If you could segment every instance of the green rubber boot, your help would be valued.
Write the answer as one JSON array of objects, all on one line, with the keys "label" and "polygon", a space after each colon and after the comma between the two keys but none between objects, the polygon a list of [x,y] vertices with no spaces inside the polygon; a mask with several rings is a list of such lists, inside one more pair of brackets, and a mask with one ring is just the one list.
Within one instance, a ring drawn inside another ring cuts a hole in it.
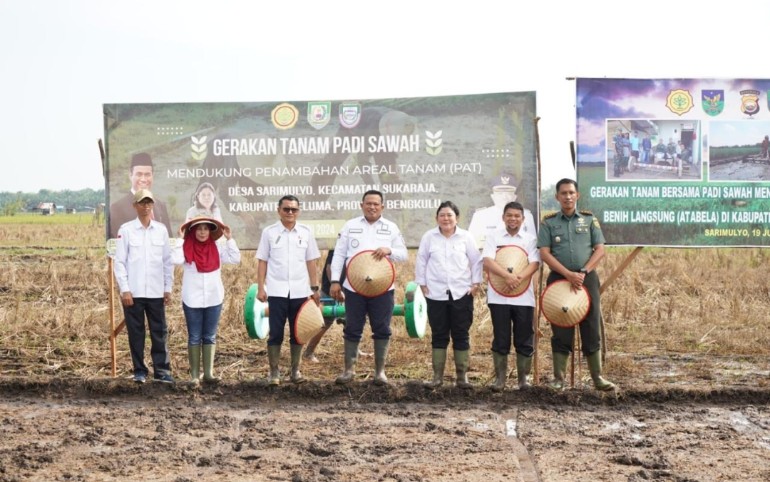
[{"label": "green rubber boot", "polygon": [[389,339],[374,339],[374,352],[375,364],[374,383],[377,385],[387,385],[388,380],[385,374],[385,365],[387,357],[389,344]]},{"label": "green rubber boot", "polygon": [[301,384],[307,381],[306,380],[299,371],[302,355],[303,345],[290,345],[291,353],[291,379],[292,383],[297,384]]},{"label": "green rubber boot", "polygon": [[443,383],[443,379],[447,354],[447,349],[434,349],[432,351],[432,357],[433,379],[429,382],[425,382],[424,387],[434,389],[440,387]]},{"label": "green rubber boot", "polygon": [[565,386],[565,378],[566,368],[570,353],[552,352],[553,360],[553,372],[554,378],[550,385],[551,388],[559,391],[564,390]]},{"label": "green rubber boot", "polygon": [[214,375],[213,370],[214,359],[216,350],[216,344],[204,344],[202,348],[203,362],[203,372],[204,370],[203,379],[204,382],[217,382],[219,379]]},{"label": "green rubber boot", "polygon": [[344,385],[350,383],[355,376],[355,366],[357,361],[359,341],[350,341],[346,339],[344,342],[344,359],[345,367],[343,373],[336,378],[335,383]]},{"label": "green rubber boot", "polygon": [[454,355],[456,370],[456,387],[464,389],[473,389],[473,385],[469,382],[467,374],[469,367],[469,362],[470,350],[455,350]]},{"label": "green rubber boot", "polygon": [[602,370],[601,352],[600,350],[586,356],[587,361],[595,389],[601,391],[609,391],[615,389],[615,385],[601,376]]},{"label": "green rubber boot", "polygon": [[527,389],[531,387],[529,380],[529,376],[531,371],[532,363],[532,357],[523,355],[517,353],[516,360],[518,383],[519,389],[522,390]]},{"label": "green rubber boot", "polygon": [[200,373],[201,351],[201,345],[189,346],[188,344],[188,357],[190,369],[191,382],[196,386],[200,384]]},{"label": "green rubber boot", "polygon": [[508,355],[504,355],[493,351],[492,353],[495,372],[495,381],[491,388],[495,392],[500,392],[504,391],[507,379],[508,369]]},{"label": "green rubber boot", "polygon": [[267,347],[268,351],[268,358],[270,370],[269,374],[268,383],[271,386],[275,386],[280,385],[281,381],[279,366],[281,346],[279,345],[271,345]]}]

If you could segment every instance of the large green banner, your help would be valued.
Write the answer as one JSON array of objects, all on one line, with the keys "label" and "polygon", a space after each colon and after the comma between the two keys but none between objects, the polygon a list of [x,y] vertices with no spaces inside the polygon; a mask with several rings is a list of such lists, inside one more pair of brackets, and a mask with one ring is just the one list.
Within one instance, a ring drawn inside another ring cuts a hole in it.
[{"label": "large green banner", "polygon": [[741,79],[577,79],[577,173],[581,191],[580,208],[593,211],[601,222],[608,245],[694,246],[754,246],[770,244],[770,94],[770,80]]},{"label": "large green banner", "polygon": [[468,228],[471,224],[480,244],[487,231],[500,223],[503,205],[512,199],[522,202],[532,213],[528,229],[534,229],[538,200],[534,134],[535,92],[458,96],[344,101],[308,101],[241,103],[104,104],[106,147],[106,188],[110,209],[106,236],[113,239],[121,225],[137,216],[132,207],[132,192],[147,187],[155,196],[154,219],[167,225],[172,238],[184,220],[201,211],[217,216],[232,227],[241,248],[256,249],[262,227],[278,221],[277,202],[284,195],[295,195],[301,202],[300,222],[310,225],[321,247],[331,247],[344,221],[361,214],[359,203],[365,191],[373,188],[384,193],[385,216],[399,224],[409,247],[416,247],[423,233],[435,224],[435,211],[443,200],[453,200],[461,209],[460,226]]}]

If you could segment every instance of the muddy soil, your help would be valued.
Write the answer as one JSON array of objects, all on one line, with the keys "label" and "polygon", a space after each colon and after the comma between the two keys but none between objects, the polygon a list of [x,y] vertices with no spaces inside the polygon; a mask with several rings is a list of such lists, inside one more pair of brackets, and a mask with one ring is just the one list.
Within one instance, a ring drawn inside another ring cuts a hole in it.
[{"label": "muddy soil", "polygon": [[262,382],[225,382],[196,389],[181,382],[175,386],[153,383],[138,386],[125,379],[15,381],[6,379],[0,386],[0,481],[196,481],[205,480],[250,481],[645,481],[770,481],[770,390],[748,388],[623,390],[605,395],[582,386],[558,394],[541,385],[524,392],[513,389],[497,395],[484,386],[465,392],[447,384],[436,391],[427,391],[418,382],[395,383],[381,388],[364,379],[344,388],[325,381],[269,388]]}]

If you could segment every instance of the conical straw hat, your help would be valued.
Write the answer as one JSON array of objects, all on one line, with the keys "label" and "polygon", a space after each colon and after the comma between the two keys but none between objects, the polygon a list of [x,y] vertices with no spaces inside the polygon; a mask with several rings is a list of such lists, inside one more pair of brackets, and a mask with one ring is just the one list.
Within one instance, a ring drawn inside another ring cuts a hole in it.
[{"label": "conical straw hat", "polygon": [[568,328],[580,324],[586,317],[590,309],[591,301],[587,289],[583,286],[575,292],[572,291],[570,282],[566,280],[558,280],[547,286],[541,297],[541,305],[546,319],[551,323],[558,326]]},{"label": "conical straw hat", "polygon": [[321,331],[324,326],[323,314],[320,308],[313,299],[307,299],[300,308],[297,314],[294,326],[294,335],[297,342],[302,345],[306,344],[311,338]]},{"label": "conical straw hat", "polygon": [[350,260],[347,266],[346,276],[350,284],[357,293],[366,297],[375,297],[387,292],[395,279],[395,270],[391,261],[386,257],[377,260],[372,256],[373,250],[366,250],[358,253]]},{"label": "conical straw hat", "polygon": [[[499,265],[508,271],[514,273],[520,273],[529,265],[527,253],[523,248],[513,245],[507,245],[499,248],[496,253],[495,260]],[[499,294],[506,297],[517,297],[527,291],[531,281],[531,276],[525,278],[514,290],[509,290],[505,283],[505,279],[490,272],[489,277],[490,286]]]},{"label": "conical straw hat", "polygon": [[190,229],[199,224],[209,224],[211,228],[210,237],[215,241],[219,239],[224,234],[223,232],[225,225],[220,221],[212,217],[204,215],[198,215],[188,220],[183,224],[182,224],[179,230],[185,233]]}]

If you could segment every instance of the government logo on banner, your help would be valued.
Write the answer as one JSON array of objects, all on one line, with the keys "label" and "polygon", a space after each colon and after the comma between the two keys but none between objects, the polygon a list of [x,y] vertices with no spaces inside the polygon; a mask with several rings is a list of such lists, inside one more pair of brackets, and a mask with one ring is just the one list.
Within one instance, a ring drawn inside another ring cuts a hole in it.
[{"label": "government logo on banner", "polygon": [[271,115],[272,122],[275,127],[280,130],[285,130],[293,128],[296,124],[298,120],[298,110],[294,105],[287,103],[283,103],[278,105],[272,110]]},{"label": "government logo on banner", "polygon": [[356,102],[342,102],[339,107],[339,118],[341,126],[348,128],[352,128],[357,126],[361,120],[362,108],[360,103]]},{"label": "government logo on banner", "polygon": [[740,91],[741,99],[741,111],[745,114],[750,116],[754,116],[760,111],[759,98],[760,93],[758,90],[751,89]]},{"label": "government logo on banner", "polygon": [[666,107],[672,112],[680,116],[690,111],[694,105],[692,96],[689,91],[680,89],[670,91],[670,92],[666,100]]},{"label": "government logo on banner", "polygon": [[308,102],[307,117],[308,123],[317,130],[324,128],[330,122],[331,114],[331,102]]},{"label": "government logo on banner", "polygon": [[704,112],[710,116],[717,116],[724,110],[724,90],[702,90],[701,101],[702,99],[702,105]]}]

